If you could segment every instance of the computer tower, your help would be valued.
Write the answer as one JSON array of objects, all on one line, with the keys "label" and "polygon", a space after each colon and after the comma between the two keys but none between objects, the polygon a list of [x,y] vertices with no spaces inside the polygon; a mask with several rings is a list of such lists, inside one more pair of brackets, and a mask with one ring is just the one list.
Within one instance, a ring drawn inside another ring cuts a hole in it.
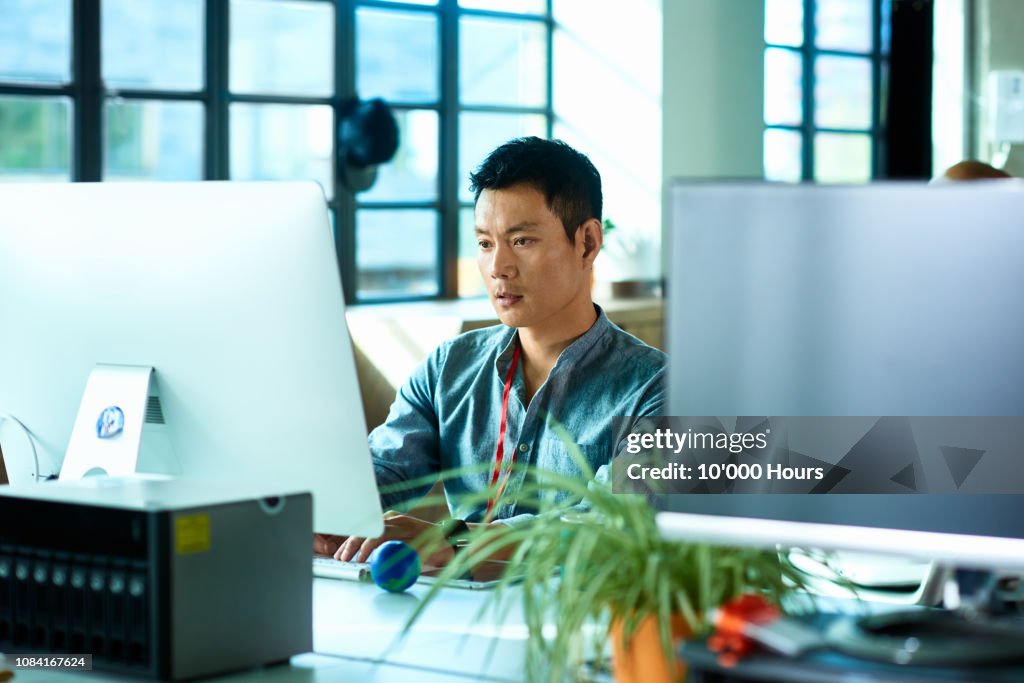
[{"label": "computer tower", "polygon": [[52,482],[16,489],[0,486],[0,651],[24,654],[92,654],[93,668],[164,679],[194,678],[281,661],[312,649],[312,496],[306,492],[271,496],[233,493],[228,487],[177,479],[154,480],[98,477],[74,482]]}]

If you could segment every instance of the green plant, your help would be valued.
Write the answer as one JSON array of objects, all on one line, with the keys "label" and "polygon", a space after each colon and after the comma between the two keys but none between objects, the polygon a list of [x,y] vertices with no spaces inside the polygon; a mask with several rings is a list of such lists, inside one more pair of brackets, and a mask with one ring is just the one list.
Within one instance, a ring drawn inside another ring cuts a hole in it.
[{"label": "green plant", "polygon": [[[694,634],[707,628],[710,610],[744,592],[757,592],[776,604],[802,581],[793,566],[775,551],[679,543],[663,539],[655,525],[654,512],[643,495],[613,493],[607,485],[597,482],[578,452],[575,458],[584,475],[580,478],[527,468],[527,483],[519,493],[519,502],[535,506],[538,512],[530,524],[511,528],[480,527],[470,535],[471,544],[444,569],[441,579],[462,576],[497,551],[514,549],[501,583],[488,598],[478,618],[492,610],[503,615],[513,599],[521,599],[529,633],[526,669],[530,680],[563,680],[572,673],[581,632],[590,629],[596,651],[602,651],[613,620],[622,620],[624,640],[628,641],[646,616],[655,617],[665,657],[674,657],[669,627],[673,614],[681,614]],[[407,631],[444,583],[433,586],[408,621]],[[546,638],[543,625],[554,622],[555,636]],[[568,497],[556,503],[553,492],[568,493]],[[491,492],[482,492],[481,501]]]},{"label": "green plant", "polygon": [[608,238],[617,228],[616,224],[612,220],[608,218],[604,218],[602,221],[602,229],[604,238]]}]

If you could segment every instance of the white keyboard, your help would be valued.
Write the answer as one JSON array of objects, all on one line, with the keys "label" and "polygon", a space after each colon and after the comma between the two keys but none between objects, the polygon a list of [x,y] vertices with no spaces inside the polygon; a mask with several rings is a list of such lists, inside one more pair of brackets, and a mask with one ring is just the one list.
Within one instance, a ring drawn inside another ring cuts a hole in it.
[{"label": "white keyboard", "polygon": [[327,556],[313,556],[313,574],[318,577],[357,581],[371,581],[370,563],[366,562],[349,562],[337,560]]},{"label": "white keyboard", "polygon": [[[364,582],[372,582],[372,576],[369,563],[347,562],[336,560],[331,557],[317,555],[312,558],[313,576],[324,578]],[[445,582],[445,587],[475,590],[492,588],[498,584],[498,580],[476,580],[465,578],[463,579],[451,579]],[[431,584],[437,581],[435,576],[425,574],[418,576],[417,583],[422,584]],[[434,567],[433,572],[439,571]]]}]

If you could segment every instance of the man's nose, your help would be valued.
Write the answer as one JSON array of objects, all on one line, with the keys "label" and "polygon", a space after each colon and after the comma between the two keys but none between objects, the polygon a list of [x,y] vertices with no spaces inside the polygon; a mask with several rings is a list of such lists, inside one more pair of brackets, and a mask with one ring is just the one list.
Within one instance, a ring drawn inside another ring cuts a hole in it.
[{"label": "man's nose", "polygon": [[506,279],[512,277],[515,273],[515,260],[511,248],[503,245],[499,245],[494,248],[490,264],[490,277],[497,279]]}]

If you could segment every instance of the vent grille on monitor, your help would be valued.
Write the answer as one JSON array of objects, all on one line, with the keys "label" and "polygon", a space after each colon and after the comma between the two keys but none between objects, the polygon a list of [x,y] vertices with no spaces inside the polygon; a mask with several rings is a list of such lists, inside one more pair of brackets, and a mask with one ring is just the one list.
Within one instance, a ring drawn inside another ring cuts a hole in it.
[{"label": "vent grille on monitor", "polygon": [[154,424],[163,424],[165,423],[160,400],[158,396],[149,395],[148,397],[145,414],[145,423]]}]

